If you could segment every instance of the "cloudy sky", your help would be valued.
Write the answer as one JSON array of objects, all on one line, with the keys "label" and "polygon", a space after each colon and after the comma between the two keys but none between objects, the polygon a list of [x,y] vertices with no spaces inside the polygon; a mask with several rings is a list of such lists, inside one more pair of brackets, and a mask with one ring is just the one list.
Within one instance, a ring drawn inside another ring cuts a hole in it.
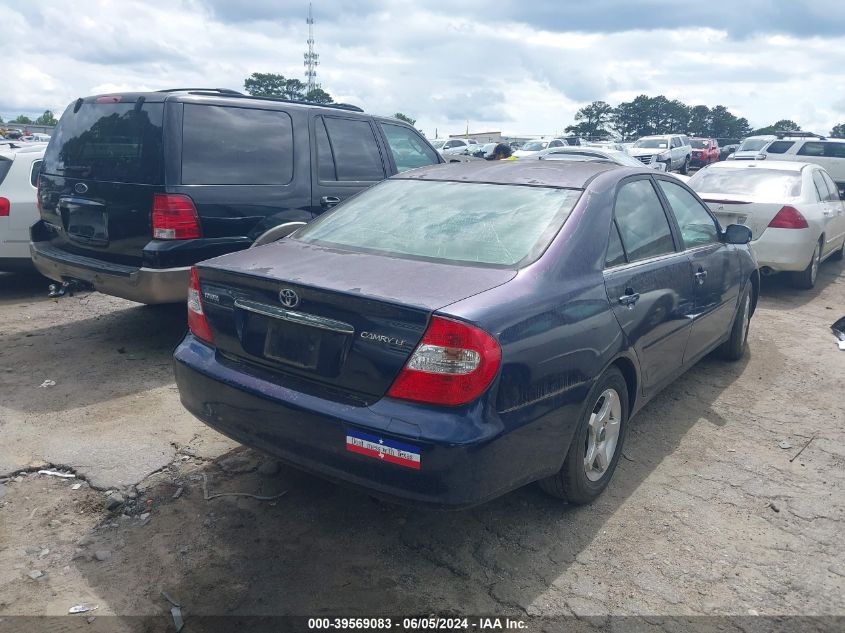
[{"label": "cloudy sky", "polygon": [[[399,111],[411,115],[428,135],[462,132],[469,121],[470,131],[500,130],[507,134],[547,134],[563,130],[579,107],[598,98],[615,104],[643,93],[680,99],[688,104],[724,105],[757,128],[788,117],[808,129],[826,134],[834,124],[845,121],[845,0],[706,0],[687,2],[660,0],[314,0],[319,82],[338,100],[356,104],[373,113],[390,114]],[[0,114],[5,120],[23,113],[34,116],[49,108],[58,114],[76,97],[104,92],[186,86],[243,88],[243,79],[253,72],[272,72],[303,79],[307,1],[241,0],[40,0],[3,0],[0,11],[3,88],[0,92]]]}]

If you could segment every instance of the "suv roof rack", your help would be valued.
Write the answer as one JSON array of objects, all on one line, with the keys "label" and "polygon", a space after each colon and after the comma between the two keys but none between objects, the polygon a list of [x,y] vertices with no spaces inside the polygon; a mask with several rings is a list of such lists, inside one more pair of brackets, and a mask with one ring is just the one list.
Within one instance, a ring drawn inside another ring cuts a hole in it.
[{"label": "suv roof rack", "polygon": [[823,140],[827,137],[812,132],[802,131],[786,131],[782,130],[780,131],[775,131],[775,135],[780,139],[787,137],[806,138],[815,138]]},{"label": "suv roof rack", "polygon": [[156,91],[160,93],[183,92],[199,91],[206,92],[212,92],[236,96],[245,96],[241,93],[234,90],[223,88],[172,88],[170,89],[164,89]]},{"label": "suv roof rack", "polygon": [[216,93],[221,93],[227,96],[245,99],[260,100],[265,100],[302,105],[331,108],[357,112],[365,112],[362,108],[351,104],[341,103],[332,103],[326,104],[303,100],[294,100],[271,96],[258,96],[245,94],[234,91],[217,89],[208,90],[206,89],[188,89],[193,94]]}]

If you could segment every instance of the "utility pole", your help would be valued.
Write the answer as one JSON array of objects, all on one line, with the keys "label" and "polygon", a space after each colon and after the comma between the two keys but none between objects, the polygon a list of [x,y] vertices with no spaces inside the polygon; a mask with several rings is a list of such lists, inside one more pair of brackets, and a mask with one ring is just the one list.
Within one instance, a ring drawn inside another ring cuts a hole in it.
[{"label": "utility pole", "polygon": [[306,95],[321,86],[316,81],[317,72],[316,68],[319,64],[319,54],[315,53],[314,48],[315,43],[314,36],[314,20],[312,12],[312,4],[309,2],[307,21],[309,34],[307,41],[308,50],[304,54],[304,60],[306,83]]}]

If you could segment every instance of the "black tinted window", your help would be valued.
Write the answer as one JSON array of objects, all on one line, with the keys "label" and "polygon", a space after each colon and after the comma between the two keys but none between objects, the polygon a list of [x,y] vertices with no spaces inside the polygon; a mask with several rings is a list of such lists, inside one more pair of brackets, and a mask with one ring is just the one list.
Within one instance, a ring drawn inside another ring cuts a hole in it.
[{"label": "black tinted window", "polygon": [[283,112],[241,108],[184,104],[182,160],[182,184],[262,185],[281,185],[292,181],[293,165],[292,124],[289,114]]},{"label": "black tinted window", "polygon": [[827,200],[831,197],[831,193],[820,171],[814,169],[812,175],[816,190],[818,200],[823,201]]},{"label": "black tinted window", "polygon": [[629,262],[668,253],[673,252],[674,248],[670,227],[657,194],[648,180],[639,180],[623,185],[618,194],[615,206],[615,217]]},{"label": "black tinted window", "polygon": [[606,266],[610,267],[622,264],[626,262],[624,249],[620,238],[618,229],[614,221],[611,223],[609,243],[606,258]]},{"label": "black tinted window", "polygon": [[694,196],[678,184],[662,180],[657,180],[664,193],[680,228],[685,247],[689,248],[719,242],[719,234],[714,221],[708,212]]},{"label": "black tinted window", "polygon": [[830,157],[839,158],[845,158],[845,143],[841,142],[830,142],[825,144],[826,146],[826,156]]},{"label": "black tinted window", "polygon": [[318,177],[320,181],[336,181],[337,177],[333,155],[323,120],[321,117],[317,117],[315,122],[316,134],[317,161],[318,173]]},{"label": "black tinted window", "polygon": [[2,183],[10,169],[13,162],[13,160],[4,156],[0,156],[0,183]]},{"label": "black tinted window", "polygon": [[126,103],[85,103],[74,113],[74,103],[67,108],[53,134],[45,155],[45,173],[102,181],[148,184],[161,184],[163,180],[162,126],[164,103],[145,103],[138,107],[136,102]]},{"label": "black tinted window", "polygon": [[781,154],[785,153],[794,145],[794,141],[774,141],[764,150],[768,153],[777,154]]},{"label": "black tinted window", "polygon": [[428,147],[419,135],[409,128],[402,126],[382,123],[380,125],[392,154],[398,171],[401,172],[423,166],[437,163],[438,159],[435,151]]},{"label": "black tinted window", "polygon": [[840,193],[839,188],[834,182],[827,172],[821,172],[822,176],[826,183],[830,192],[831,192],[829,200],[834,201],[840,201]]},{"label": "black tinted window", "polygon": [[806,142],[797,152],[798,155],[815,156],[823,156],[824,154],[825,143],[817,142]]},{"label": "black tinted window", "polygon": [[38,177],[43,160],[37,160],[33,162],[31,169],[30,180],[32,186],[35,187],[37,186]]},{"label": "black tinted window", "polygon": [[364,120],[345,119],[330,117],[324,119],[335,163],[337,181],[375,181],[382,180],[385,175],[379,150],[375,136],[369,123]]}]

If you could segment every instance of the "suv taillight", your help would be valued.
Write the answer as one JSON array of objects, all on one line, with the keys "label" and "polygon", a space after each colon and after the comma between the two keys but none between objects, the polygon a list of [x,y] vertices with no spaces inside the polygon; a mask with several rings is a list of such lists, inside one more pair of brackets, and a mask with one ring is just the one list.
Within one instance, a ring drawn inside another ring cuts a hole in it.
[{"label": "suv taillight", "polygon": [[173,239],[177,240],[199,238],[201,234],[199,221],[196,209],[192,200],[189,196],[178,194],[154,194],[152,213],[152,231],[154,239]]},{"label": "suv taillight", "polygon": [[0,217],[8,217],[10,214],[10,201],[4,197],[0,197]]},{"label": "suv taillight", "polygon": [[808,228],[808,224],[805,218],[798,210],[791,206],[783,206],[770,222],[767,227],[774,228],[799,229]]},{"label": "suv taillight", "polygon": [[468,403],[479,397],[488,387],[498,371],[501,360],[501,348],[493,337],[480,328],[434,315],[421,341],[387,393],[389,397],[436,405],[456,406]]},{"label": "suv taillight", "polygon": [[213,344],[214,340],[212,332],[203,309],[201,290],[197,268],[192,266],[187,300],[188,320],[188,327],[192,334],[197,337],[210,344]]}]

